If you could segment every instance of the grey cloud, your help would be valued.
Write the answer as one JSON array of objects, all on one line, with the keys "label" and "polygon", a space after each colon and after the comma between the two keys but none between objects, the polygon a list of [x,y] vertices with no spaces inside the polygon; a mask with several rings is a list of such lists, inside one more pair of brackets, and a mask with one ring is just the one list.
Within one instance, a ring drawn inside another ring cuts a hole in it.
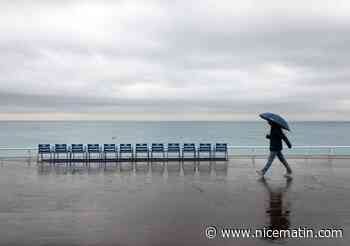
[{"label": "grey cloud", "polygon": [[333,111],[349,113],[340,103],[348,99],[350,73],[348,67],[350,61],[348,44],[350,40],[348,9],[332,9],[327,12],[322,4],[318,11],[311,11],[310,4],[290,4],[290,9],[275,8],[275,0],[262,6],[256,2],[251,6],[224,1],[213,5],[213,1],[203,1],[200,7],[184,1],[48,1],[36,1],[32,4],[18,0],[0,2],[0,31],[2,35],[0,42],[0,91],[1,112],[92,112],[96,111],[115,112],[140,111],[144,112],[193,111],[252,113],[264,110],[299,113]]}]

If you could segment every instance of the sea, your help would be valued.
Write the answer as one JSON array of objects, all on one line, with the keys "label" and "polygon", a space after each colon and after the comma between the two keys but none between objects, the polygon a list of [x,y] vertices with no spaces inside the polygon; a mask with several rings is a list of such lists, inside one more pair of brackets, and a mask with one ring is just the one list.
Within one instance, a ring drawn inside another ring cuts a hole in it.
[{"label": "sea", "polygon": [[[40,143],[65,143],[69,144],[74,143],[101,143],[163,143],[178,142],[209,143],[224,142],[234,146],[261,146],[268,145],[268,141],[265,137],[269,131],[269,127],[264,121],[248,122],[237,122],[189,121],[183,122],[175,121],[169,122],[163,121],[159,122],[121,121],[0,121],[0,148],[22,148],[35,147]],[[350,145],[350,122],[290,122],[291,132],[285,132],[288,137],[294,146],[317,146],[326,145],[335,146]]]}]

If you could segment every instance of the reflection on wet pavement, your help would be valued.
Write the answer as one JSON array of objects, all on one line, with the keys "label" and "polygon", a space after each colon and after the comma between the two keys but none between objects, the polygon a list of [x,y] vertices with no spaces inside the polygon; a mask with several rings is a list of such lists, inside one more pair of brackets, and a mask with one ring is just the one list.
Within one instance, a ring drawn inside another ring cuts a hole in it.
[{"label": "reflection on wet pavement", "polygon": [[[269,245],[276,242],[291,245],[349,245],[350,211],[350,168],[348,160],[293,160],[294,177],[291,181],[283,177],[284,168],[276,163],[271,169],[264,180],[259,180],[254,171],[264,165],[265,160],[235,159],[228,162],[185,162],[123,163],[113,164],[91,163],[90,168],[80,165],[70,166],[60,165],[52,166],[21,162],[3,162],[0,170],[0,245],[237,245]],[[344,229],[344,239],[326,239],[322,240],[278,238],[278,240],[246,239],[217,239],[210,240],[205,237],[204,230],[208,225],[214,225],[218,228],[250,228],[291,229],[304,226],[315,228],[332,227]]]},{"label": "reflection on wet pavement", "polygon": [[[289,203],[285,201],[286,197],[285,194],[287,193],[292,183],[292,178],[286,178],[286,183],[284,187],[279,187],[275,188],[271,187],[270,183],[264,178],[260,179],[260,180],[263,185],[266,189],[268,193],[269,200],[268,207],[266,211],[267,217],[269,218],[269,222],[266,228],[272,231],[277,230],[286,230],[290,229],[290,212]],[[278,239],[282,239],[273,235],[267,235],[267,238],[273,240]]]}]

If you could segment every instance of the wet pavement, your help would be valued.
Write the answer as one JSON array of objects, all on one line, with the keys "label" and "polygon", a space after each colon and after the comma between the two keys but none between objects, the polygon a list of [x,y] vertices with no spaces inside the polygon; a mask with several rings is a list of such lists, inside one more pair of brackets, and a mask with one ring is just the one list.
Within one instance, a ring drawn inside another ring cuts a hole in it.
[{"label": "wet pavement", "polygon": [[[135,166],[130,163],[108,164],[106,168],[95,162],[88,168],[78,163],[75,167],[38,165],[34,162],[16,161],[2,161],[0,167],[0,245],[199,245],[271,245],[275,244],[294,245],[349,245],[350,238],[350,159],[301,159],[289,160],[294,172],[293,179],[283,178],[284,168],[277,160],[272,166],[265,179],[259,179],[255,171],[264,165],[265,159],[233,159],[227,162],[199,162],[139,163]],[[343,229],[343,238],[323,239],[301,239],[261,237],[257,238],[224,239],[220,234],[220,229],[231,228],[286,230],[306,227],[316,230],[324,228]],[[214,225],[218,233],[215,239],[206,239],[205,228]]]}]

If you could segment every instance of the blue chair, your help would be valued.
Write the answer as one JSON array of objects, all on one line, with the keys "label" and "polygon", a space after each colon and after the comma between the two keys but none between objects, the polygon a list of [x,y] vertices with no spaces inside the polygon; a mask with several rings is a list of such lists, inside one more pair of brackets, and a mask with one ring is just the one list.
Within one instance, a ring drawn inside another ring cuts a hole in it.
[{"label": "blue chair", "polygon": [[198,153],[198,159],[200,159],[200,153],[208,153],[208,156],[210,160],[212,156],[212,152],[211,145],[210,143],[200,143],[199,146],[197,153]]},{"label": "blue chair", "polygon": [[70,159],[69,158],[69,152],[67,146],[67,144],[55,144],[54,153],[54,160],[59,159],[60,154],[65,154],[66,156],[66,160]]},{"label": "blue chair", "polygon": [[71,144],[70,155],[70,159],[71,161],[75,159],[75,154],[83,154],[83,159],[86,160],[86,152],[84,148],[84,145],[82,144]]},{"label": "blue chair", "polygon": [[216,158],[216,154],[217,152],[222,153],[224,153],[224,159],[227,160],[228,160],[228,152],[227,143],[216,143],[214,147],[214,151],[213,152],[214,156],[214,160]]},{"label": "blue chair", "polygon": [[156,153],[161,153],[164,160],[165,156],[164,144],[162,143],[152,143],[151,148],[151,157],[153,160],[153,154]]},{"label": "blue chair", "polygon": [[99,144],[88,144],[87,147],[87,158],[90,162],[91,158],[91,154],[98,154],[98,159],[101,160],[101,149]]},{"label": "blue chair", "polygon": [[141,143],[135,145],[135,159],[137,159],[137,154],[140,153],[146,153],[147,155],[147,161],[149,158],[149,151],[148,144],[144,143],[140,144]]},{"label": "blue chair", "polygon": [[44,159],[44,154],[49,155],[50,161],[52,160],[52,154],[51,145],[49,144],[39,144],[38,147],[38,152],[37,161],[43,161]]},{"label": "blue chair", "polygon": [[103,155],[105,162],[107,159],[107,154],[110,153],[114,153],[116,161],[118,160],[118,153],[117,146],[114,144],[104,144],[103,147]]},{"label": "blue chair", "polygon": [[180,145],[179,143],[168,143],[167,148],[167,159],[169,159],[169,153],[176,153],[176,155],[177,153],[179,160],[181,156]]},{"label": "blue chair", "polygon": [[185,155],[185,153],[193,153],[193,158],[196,158],[196,148],[194,143],[184,143],[182,150],[182,158],[184,161]]},{"label": "blue chair", "polygon": [[134,157],[133,150],[133,148],[131,144],[120,144],[119,149],[119,156],[121,160],[122,158],[122,154],[125,153],[129,153],[131,155],[131,159],[135,158]]}]

